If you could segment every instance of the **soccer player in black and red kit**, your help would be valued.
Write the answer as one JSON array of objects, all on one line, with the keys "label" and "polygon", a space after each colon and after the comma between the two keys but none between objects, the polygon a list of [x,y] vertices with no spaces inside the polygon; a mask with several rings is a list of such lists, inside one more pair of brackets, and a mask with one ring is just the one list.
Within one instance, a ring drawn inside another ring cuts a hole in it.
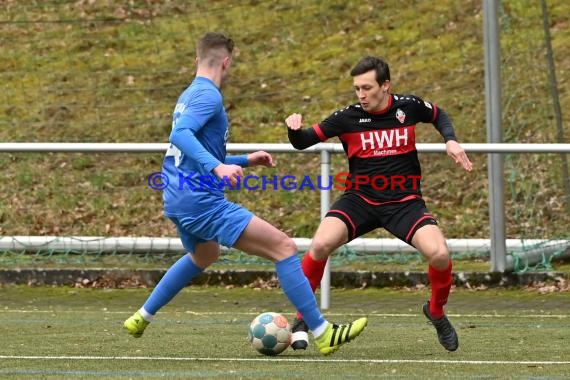
[{"label": "soccer player in black and red kit", "polygon": [[[362,59],[351,71],[354,89],[359,102],[336,111],[320,123],[304,130],[302,116],[296,113],[287,117],[288,137],[294,147],[301,150],[334,137],[339,137],[348,159],[349,172],[342,177],[345,191],[331,207],[315,233],[311,245],[302,262],[303,271],[315,292],[322,278],[327,259],[335,250],[344,244],[377,228],[383,228],[417,249],[429,263],[428,276],[431,286],[431,297],[423,306],[423,313],[436,329],[439,341],[446,350],[455,351],[458,347],[458,336],[444,312],[452,283],[452,264],[446,241],[434,217],[428,210],[422,197],[420,181],[421,170],[415,143],[415,128],[418,123],[431,123],[444,139],[448,155],[460,166],[470,172],[473,165],[457,141],[451,120],[443,109],[414,95],[392,94],[390,90],[390,74],[388,64],[380,58],[368,56]],[[299,312],[294,324],[292,345],[294,349],[305,349],[308,343],[307,328]]]}]

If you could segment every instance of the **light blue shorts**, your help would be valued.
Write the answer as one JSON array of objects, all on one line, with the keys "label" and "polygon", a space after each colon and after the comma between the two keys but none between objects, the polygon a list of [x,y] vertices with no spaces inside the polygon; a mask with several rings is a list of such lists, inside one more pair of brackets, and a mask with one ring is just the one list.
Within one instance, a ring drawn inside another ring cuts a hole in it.
[{"label": "light blue shorts", "polygon": [[195,250],[196,244],[209,241],[215,241],[224,246],[228,247],[232,247],[240,237],[247,226],[253,218],[253,213],[241,206],[227,200],[227,198],[215,203],[211,208],[200,212],[174,216],[169,216],[176,226],[183,245],[186,250],[192,254]]}]

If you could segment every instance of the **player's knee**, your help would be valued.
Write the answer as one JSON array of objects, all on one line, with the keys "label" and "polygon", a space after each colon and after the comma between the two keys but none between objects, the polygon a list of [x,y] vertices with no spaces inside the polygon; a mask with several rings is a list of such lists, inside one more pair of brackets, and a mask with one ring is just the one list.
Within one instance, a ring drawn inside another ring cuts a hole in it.
[{"label": "player's knee", "polygon": [[219,259],[220,254],[219,249],[218,251],[202,252],[195,252],[194,254],[188,253],[188,257],[192,260],[195,265],[202,269],[205,269],[215,262]]},{"label": "player's knee", "polygon": [[311,244],[310,250],[312,257],[318,260],[323,260],[329,257],[332,252],[336,247],[331,243],[328,240],[315,236]]},{"label": "player's knee", "polygon": [[290,252],[291,252],[294,254],[296,254],[298,250],[298,248],[295,242],[289,237],[285,235],[286,237],[285,241],[284,242],[285,247],[285,251]]},{"label": "player's knee", "polygon": [[434,247],[428,256],[430,265],[438,269],[444,269],[448,267],[450,260],[450,256],[449,251],[445,245],[439,245]]},{"label": "player's knee", "polygon": [[297,246],[295,242],[286,234],[280,231],[280,235],[277,239],[276,246],[274,247],[275,251],[279,252],[280,256],[287,257],[291,256],[297,253]]}]

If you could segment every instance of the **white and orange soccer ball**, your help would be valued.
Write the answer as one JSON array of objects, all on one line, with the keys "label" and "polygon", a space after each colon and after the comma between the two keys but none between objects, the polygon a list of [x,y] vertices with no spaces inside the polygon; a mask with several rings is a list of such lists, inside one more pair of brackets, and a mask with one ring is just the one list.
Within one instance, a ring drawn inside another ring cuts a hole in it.
[{"label": "white and orange soccer ball", "polygon": [[253,319],[249,328],[249,339],[253,348],[260,353],[269,356],[274,356],[280,354],[290,346],[291,342],[291,327],[287,320],[282,314],[273,312],[264,312]]}]

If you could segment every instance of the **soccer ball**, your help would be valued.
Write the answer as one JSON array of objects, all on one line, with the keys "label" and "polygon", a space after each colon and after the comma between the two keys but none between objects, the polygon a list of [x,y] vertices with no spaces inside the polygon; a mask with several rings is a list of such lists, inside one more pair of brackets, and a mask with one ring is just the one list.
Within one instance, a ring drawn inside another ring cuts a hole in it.
[{"label": "soccer ball", "polygon": [[274,356],[283,352],[291,344],[291,327],[286,318],[281,314],[273,312],[264,312],[256,317],[251,323],[249,329],[249,339],[253,348],[260,353],[269,356]]}]

